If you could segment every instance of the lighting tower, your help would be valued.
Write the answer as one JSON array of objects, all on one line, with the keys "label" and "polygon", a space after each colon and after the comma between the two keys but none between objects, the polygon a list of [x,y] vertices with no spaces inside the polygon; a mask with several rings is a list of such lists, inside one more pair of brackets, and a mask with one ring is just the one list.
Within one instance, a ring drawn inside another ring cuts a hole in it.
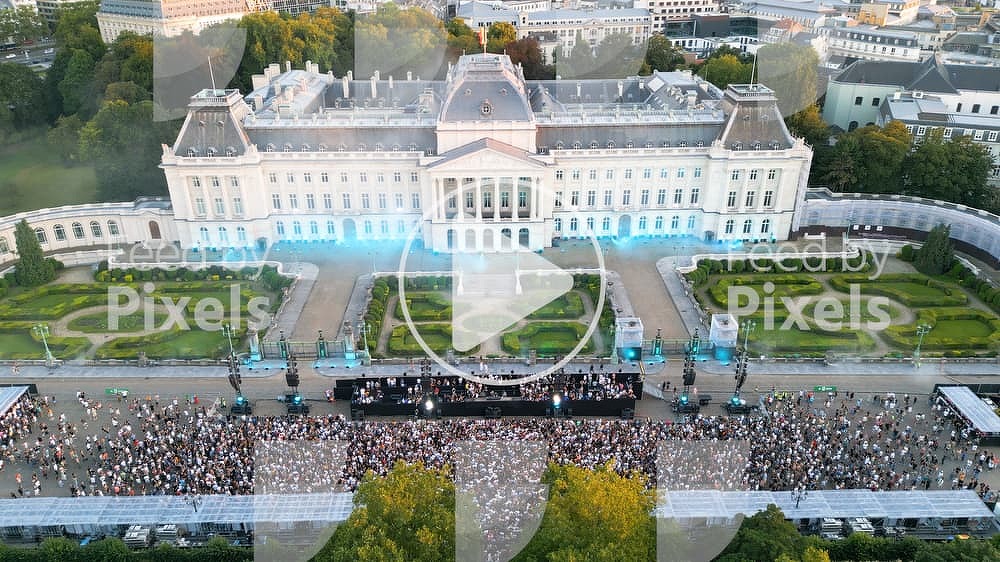
[{"label": "lighting tower", "polygon": [[700,345],[700,340],[697,329],[686,347],[685,351],[684,366],[682,372],[683,389],[681,394],[678,399],[676,406],[676,411],[680,413],[696,413],[700,410],[700,406],[696,403],[690,403],[690,389],[694,385],[696,377],[695,365],[695,361]]}]

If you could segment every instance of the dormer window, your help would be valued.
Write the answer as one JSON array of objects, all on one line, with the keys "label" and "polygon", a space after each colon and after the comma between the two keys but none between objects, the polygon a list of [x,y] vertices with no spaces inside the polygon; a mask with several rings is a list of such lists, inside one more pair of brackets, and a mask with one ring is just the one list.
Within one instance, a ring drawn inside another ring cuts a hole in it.
[{"label": "dormer window", "polygon": [[762,146],[760,142],[754,142],[752,146],[753,150],[761,150],[761,149]]},{"label": "dormer window", "polygon": [[215,157],[216,155],[216,149],[213,147],[209,147],[206,152],[207,156],[210,157]]},{"label": "dormer window", "polygon": [[597,149],[599,146],[597,142],[598,141],[591,141],[590,145],[590,149]]},{"label": "dormer window", "polygon": [[374,150],[377,152],[382,152],[383,150],[383,145],[380,143],[376,143],[374,147]]},{"label": "dormer window", "polygon": [[645,141],[644,147],[648,149],[651,148],[653,148],[653,144],[651,141],[647,141],[646,143]]},{"label": "dormer window", "polygon": [[685,140],[683,140],[678,143],[678,146],[682,148],[686,148],[687,146],[687,141]]},{"label": "dormer window", "polygon": [[307,152],[311,151],[311,148],[309,144],[302,144],[301,149],[302,152]]},{"label": "dormer window", "polygon": [[742,150],[744,145],[740,142],[735,142],[737,143],[733,143],[732,148],[733,150],[738,151]]},{"label": "dormer window", "polygon": [[393,144],[391,148],[391,151],[394,152],[399,152],[401,148],[402,147],[398,144]]},{"label": "dormer window", "polygon": [[704,147],[704,143],[705,144],[703,140],[698,140],[696,143],[696,147]]},{"label": "dormer window", "polygon": [[555,145],[555,148],[558,150],[562,150],[564,147],[564,143],[561,141],[557,141]]},{"label": "dormer window", "polygon": [[608,140],[606,144],[606,147],[609,149],[614,149],[615,147],[616,146],[614,141],[612,140]]},{"label": "dormer window", "polygon": [[274,144],[270,143],[268,143],[265,148],[265,151],[271,153],[269,152],[274,152],[276,148]]},{"label": "dormer window", "polygon": [[235,157],[236,155],[236,151],[234,147],[230,146],[227,146],[225,150],[227,158],[228,157]]},{"label": "dormer window", "polygon": [[285,143],[283,147],[283,152],[291,152],[292,150],[292,145],[289,143]]},{"label": "dormer window", "polygon": [[417,145],[414,143],[410,143],[408,146],[408,150],[412,152],[418,151],[417,150]]},{"label": "dormer window", "polygon": [[493,107],[489,100],[484,100],[480,107],[480,111],[483,116],[488,116],[492,114]]},{"label": "dormer window", "polygon": [[328,146],[324,144],[320,144],[318,147],[318,150],[322,152],[324,152],[328,151]]},{"label": "dormer window", "polygon": [[578,141],[577,141],[573,143],[573,149],[581,149],[583,144]]},{"label": "dormer window", "polygon": [[625,149],[630,149],[634,148],[634,142],[632,141],[627,141],[625,147],[627,148]]},{"label": "dormer window", "polygon": [[188,158],[189,157],[197,157],[198,154],[196,149],[194,148],[189,148],[186,153]]}]

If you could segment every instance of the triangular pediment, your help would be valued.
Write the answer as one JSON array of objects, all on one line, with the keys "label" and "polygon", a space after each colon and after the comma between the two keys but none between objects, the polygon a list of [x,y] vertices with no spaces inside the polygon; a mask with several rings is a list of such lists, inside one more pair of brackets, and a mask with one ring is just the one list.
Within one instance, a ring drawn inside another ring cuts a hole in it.
[{"label": "triangular pediment", "polygon": [[457,171],[523,171],[526,167],[535,168],[543,168],[545,163],[535,158],[528,152],[514,146],[492,139],[484,138],[451,150],[440,155],[439,159],[431,163],[427,167],[436,171],[452,170]]}]

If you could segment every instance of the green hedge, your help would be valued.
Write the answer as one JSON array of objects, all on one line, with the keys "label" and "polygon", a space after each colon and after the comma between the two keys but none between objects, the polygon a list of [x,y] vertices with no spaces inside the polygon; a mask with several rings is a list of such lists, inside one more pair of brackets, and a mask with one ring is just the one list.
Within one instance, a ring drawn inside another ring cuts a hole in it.
[{"label": "green hedge", "polygon": [[[930,332],[923,338],[922,349],[942,351],[959,351],[963,352],[986,351],[995,351],[1000,345],[1000,319],[979,310],[955,307],[957,308],[931,308],[918,311],[916,322],[912,324],[891,326],[884,331],[884,337],[890,343],[898,347],[910,349],[914,348],[919,338],[916,332],[917,326],[922,324],[931,326]],[[941,321],[958,321],[967,320],[980,322],[992,331],[987,337],[965,333],[955,334],[935,330]]]},{"label": "green hedge", "polygon": [[[431,292],[406,292],[406,299],[407,309],[412,320],[416,322],[423,321],[450,321],[452,316],[452,308],[450,300],[439,293]],[[394,311],[395,318],[399,320],[405,320],[402,307],[402,299],[398,299]]]},{"label": "green hedge", "polygon": [[[574,322],[535,322],[521,329],[504,333],[502,337],[502,347],[505,352],[516,356],[527,353],[529,349],[533,349],[541,356],[561,355],[572,351],[586,334],[588,326]],[[580,353],[591,353],[595,349],[592,338],[584,346]],[[527,349],[521,343],[522,339],[527,341]]]},{"label": "green hedge", "polygon": [[705,283],[711,275],[752,273],[776,275],[802,273],[845,272],[849,267],[851,271],[866,272],[873,268],[874,258],[872,252],[865,252],[855,258],[844,259],[839,257],[826,258],[824,271],[817,271],[823,263],[820,258],[808,258],[804,260],[796,258],[788,258],[776,260],[763,257],[756,259],[715,260],[709,259],[699,261],[695,270],[686,274],[686,278],[695,286],[699,286]]},{"label": "green hedge", "polygon": [[[726,278],[722,278],[714,285],[708,289],[709,295],[716,304],[724,308],[729,306],[728,296],[730,286],[747,286],[754,289],[762,297],[770,296],[774,298],[777,305],[781,296],[815,295],[823,292],[823,287],[814,277],[800,274],[777,275],[765,274],[754,275]],[[776,286],[770,295],[763,295],[762,285],[768,282],[772,283]]]},{"label": "green hedge", "polygon": [[[407,325],[400,325],[393,328],[388,345],[388,351],[390,356],[420,356],[427,354],[412,335]],[[452,328],[450,324],[444,323],[437,324],[423,324],[416,326],[420,334],[430,349],[439,354],[445,353],[448,349],[452,349]],[[467,351],[457,353],[467,355],[478,354],[479,345]]]},{"label": "green hedge", "polygon": [[[601,289],[601,276],[598,274],[575,274],[573,277],[574,282],[573,287],[575,289],[585,291],[596,309]],[[603,309],[600,315],[598,329],[602,330],[602,333],[608,333],[614,324],[615,318],[615,313],[611,306],[610,299],[606,298]]]},{"label": "green hedge", "polygon": [[584,305],[581,296],[575,292],[567,292],[529,315],[528,318],[533,319],[576,319],[582,317],[585,311]]},{"label": "green hedge", "polygon": [[[911,308],[964,305],[968,302],[968,297],[959,287],[919,274],[896,273],[892,274],[884,274],[877,278],[871,279],[864,275],[840,275],[830,278],[830,286],[839,291],[849,292],[851,285],[859,285],[863,294],[882,295],[896,300]],[[904,284],[911,284],[923,286],[933,289],[932,294],[918,295],[908,291]]]}]

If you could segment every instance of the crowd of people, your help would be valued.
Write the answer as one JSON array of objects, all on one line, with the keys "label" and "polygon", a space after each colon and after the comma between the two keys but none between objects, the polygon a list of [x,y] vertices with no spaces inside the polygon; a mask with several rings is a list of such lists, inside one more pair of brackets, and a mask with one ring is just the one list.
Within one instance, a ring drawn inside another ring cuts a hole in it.
[{"label": "crowd of people", "polygon": [[804,393],[771,400],[760,416],[687,416],[672,420],[562,419],[463,419],[354,422],[339,416],[293,417],[226,417],[190,400],[130,398],[102,403],[82,394],[77,398],[85,414],[78,420],[54,411],[58,406],[47,398],[23,399],[0,420],[4,471],[16,471],[28,488],[10,492],[17,498],[53,481],[71,495],[216,494],[249,494],[255,492],[317,492],[354,490],[368,471],[383,475],[399,460],[437,467],[455,466],[456,454],[489,450],[468,443],[496,441],[543,444],[547,461],[591,468],[609,466],[622,473],[641,472],[650,484],[665,489],[772,490],[869,488],[873,490],[972,489],[988,500],[997,494],[983,479],[983,474],[997,469],[999,452],[982,447],[944,405],[906,396],[855,397],[851,392],[811,399]]}]

